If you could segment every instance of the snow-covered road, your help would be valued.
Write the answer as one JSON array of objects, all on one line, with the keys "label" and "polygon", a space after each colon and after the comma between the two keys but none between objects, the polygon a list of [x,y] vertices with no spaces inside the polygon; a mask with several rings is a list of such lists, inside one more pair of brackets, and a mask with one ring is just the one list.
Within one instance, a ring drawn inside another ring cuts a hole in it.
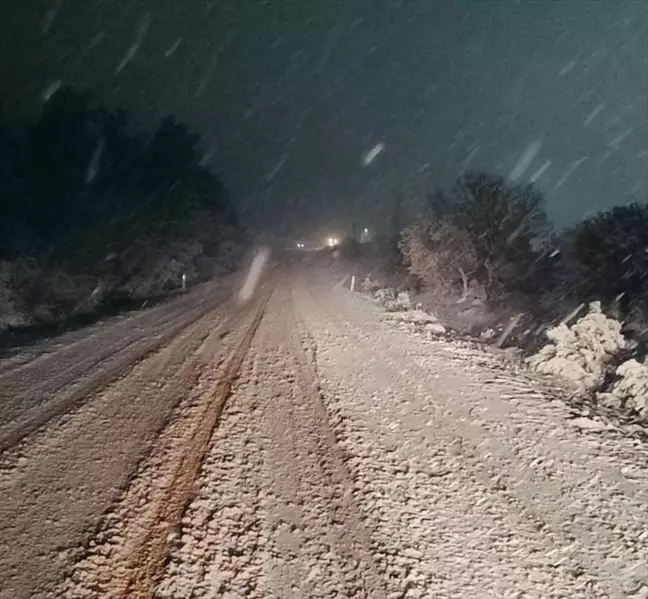
[{"label": "snow-covered road", "polygon": [[[493,355],[465,343],[424,338],[387,321],[377,306],[335,285],[330,278],[297,272],[267,283],[245,309],[226,302],[203,312],[119,379],[86,397],[56,422],[28,434],[3,454],[0,475],[0,598],[244,597],[487,598],[648,598],[648,450],[642,442],[606,425],[575,418],[558,393]],[[12,393],[28,396],[17,378]]]}]

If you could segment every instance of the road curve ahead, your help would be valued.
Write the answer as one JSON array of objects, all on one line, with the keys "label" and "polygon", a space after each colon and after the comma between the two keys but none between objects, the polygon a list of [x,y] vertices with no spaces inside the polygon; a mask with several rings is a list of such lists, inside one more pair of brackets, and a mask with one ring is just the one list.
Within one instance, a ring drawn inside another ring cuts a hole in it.
[{"label": "road curve ahead", "polygon": [[377,307],[323,275],[316,277],[297,271],[268,277],[245,306],[233,301],[232,286],[212,284],[156,309],[71,340],[52,353],[0,367],[3,408],[0,431],[0,598],[329,598],[595,598],[648,597],[648,453],[643,442],[606,423],[585,427],[556,391],[483,350],[465,343],[424,338],[385,321]]}]

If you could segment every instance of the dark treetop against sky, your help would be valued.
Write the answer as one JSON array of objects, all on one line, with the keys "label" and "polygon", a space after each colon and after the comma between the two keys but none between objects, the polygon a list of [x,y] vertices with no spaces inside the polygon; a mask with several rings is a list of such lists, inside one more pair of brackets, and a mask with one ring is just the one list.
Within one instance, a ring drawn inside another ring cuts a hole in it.
[{"label": "dark treetop against sky", "polygon": [[[266,0],[7,0],[0,3],[0,91],[6,113],[35,113],[57,83],[91,87],[104,102],[124,105],[142,126],[150,126],[161,114],[174,113],[205,137],[205,151],[239,203],[258,221],[300,223],[306,228],[356,219],[371,226],[389,209],[388,200],[399,189],[408,207],[415,210],[425,190],[447,183],[465,168],[485,168],[520,182],[534,180],[546,193],[549,212],[558,225],[569,224],[601,208],[645,198],[648,191],[648,2],[613,0]],[[366,167],[363,156],[381,142],[385,149]]]}]

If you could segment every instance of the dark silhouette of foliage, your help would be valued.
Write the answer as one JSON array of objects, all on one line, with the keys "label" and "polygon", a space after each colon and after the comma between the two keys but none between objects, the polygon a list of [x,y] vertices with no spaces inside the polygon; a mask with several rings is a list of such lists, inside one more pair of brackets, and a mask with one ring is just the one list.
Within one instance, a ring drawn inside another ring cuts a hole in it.
[{"label": "dark silhouette of foliage", "polygon": [[566,234],[568,241],[568,258],[574,265],[575,283],[580,292],[586,296],[610,300],[622,294],[630,300],[644,304],[648,301],[648,205],[636,204],[618,206],[589,218]]},{"label": "dark silhouette of foliage", "polygon": [[[183,124],[170,117],[164,117],[150,139],[130,133],[125,112],[100,105],[90,94],[70,89],[60,89],[49,99],[36,123],[24,126],[0,125],[0,261],[29,260],[29,268],[4,270],[3,280],[32,278],[24,290],[30,290],[29,303],[37,303],[37,296],[53,285],[48,278],[36,274],[38,270],[59,271],[91,285],[100,285],[107,295],[131,293],[134,279],[139,281],[138,288],[155,294],[177,283],[178,272],[192,271],[200,259],[209,256],[217,260],[222,244],[230,245],[240,232],[230,199],[219,178],[201,163],[200,138]],[[75,301],[69,294],[63,312]]]},{"label": "dark silhouette of foliage", "polygon": [[428,196],[428,217],[443,222],[466,235],[476,257],[476,270],[469,274],[485,286],[487,293],[532,285],[533,267],[537,263],[538,255],[533,246],[546,235],[548,228],[546,215],[544,211],[542,194],[529,185],[515,186],[508,184],[504,178],[484,173],[467,173],[458,180],[448,193],[438,191]]}]

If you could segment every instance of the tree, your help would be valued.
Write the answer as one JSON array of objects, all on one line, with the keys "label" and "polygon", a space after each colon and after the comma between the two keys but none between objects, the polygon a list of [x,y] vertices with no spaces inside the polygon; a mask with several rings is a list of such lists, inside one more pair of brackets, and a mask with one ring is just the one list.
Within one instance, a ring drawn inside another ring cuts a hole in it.
[{"label": "tree", "polygon": [[509,186],[504,178],[483,173],[468,173],[458,180],[447,195],[439,191],[428,197],[429,209],[440,221],[450,223],[455,230],[465,233],[475,255],[477,263],[475,276],[485,287],[488,294],[516,287],[523,287],[528,281],[538,254],[534,250],[534,243],[543,238],[548,231],[548,222],[543,207],[543,195],[530,185]]},{"label": "tree", "polygon": [[629,300],[645,304],[648,300],[648,205],[635,203],[625,206],[618,206],[589,218],[566,234],[568,259],[576,265],[577,279],[575,283],[580,292],[589,297],[608,300],[624,294]]},{"label": "tree", "polygon": [[411,274],[423,280],[429,288],[433,288],[443,293],[450,293],[460,284],[463,298],[467,296],[470,278],[475,274],[477,261],[473,245],[465,232],[458,229],[449,223],[438,220],[433,214],[427,213],[417,220],[414,224],[403,231],[399,246]]},{"label": "tree", "polygon": [[81,195],[86,185],[86,173],[99,136],[99,129],[94,119],[89,96],[70,89],[63,89],[56,92],[45,106],[37,122],[25,131],[26,148],[19,165],[17,175],[25,184],[22,212],[47,242],[56,237],[67,224],[80,216]]},{"label": "tree", "polygon": [[220,179],[200,162],[200,137],[172,117],[165,117],[149,141],[129,130],[125,111],[99,105],[90,94],[66,88],[58,90],[47,102],[38,120],[32,125],[0,126],[0,261],[6,261],[1,286],[13,289],[0,289],[0,297],[7,297],[7,305],[28,307],[32,316],[37,312],[50,318],[75,312],[74,306],[96,306],[99,288],[102,301],[115,295],[137,296],[160,293],[179,284],[180,274],[197,275],[201,264],[205,273],[221,260],[233,268],[237,253],[234,248],[242,236],[230,198]]},{"label": "tree", "polygon": [[162,185],[168,187],[185,179],[198,168],[200,159],[198,149],[200,138],[189,130],[187,126],[176,121],[175,117],[164,117],[161,122],[145,152],[144,165],[148,178],[148,182],[155,188]]}]

